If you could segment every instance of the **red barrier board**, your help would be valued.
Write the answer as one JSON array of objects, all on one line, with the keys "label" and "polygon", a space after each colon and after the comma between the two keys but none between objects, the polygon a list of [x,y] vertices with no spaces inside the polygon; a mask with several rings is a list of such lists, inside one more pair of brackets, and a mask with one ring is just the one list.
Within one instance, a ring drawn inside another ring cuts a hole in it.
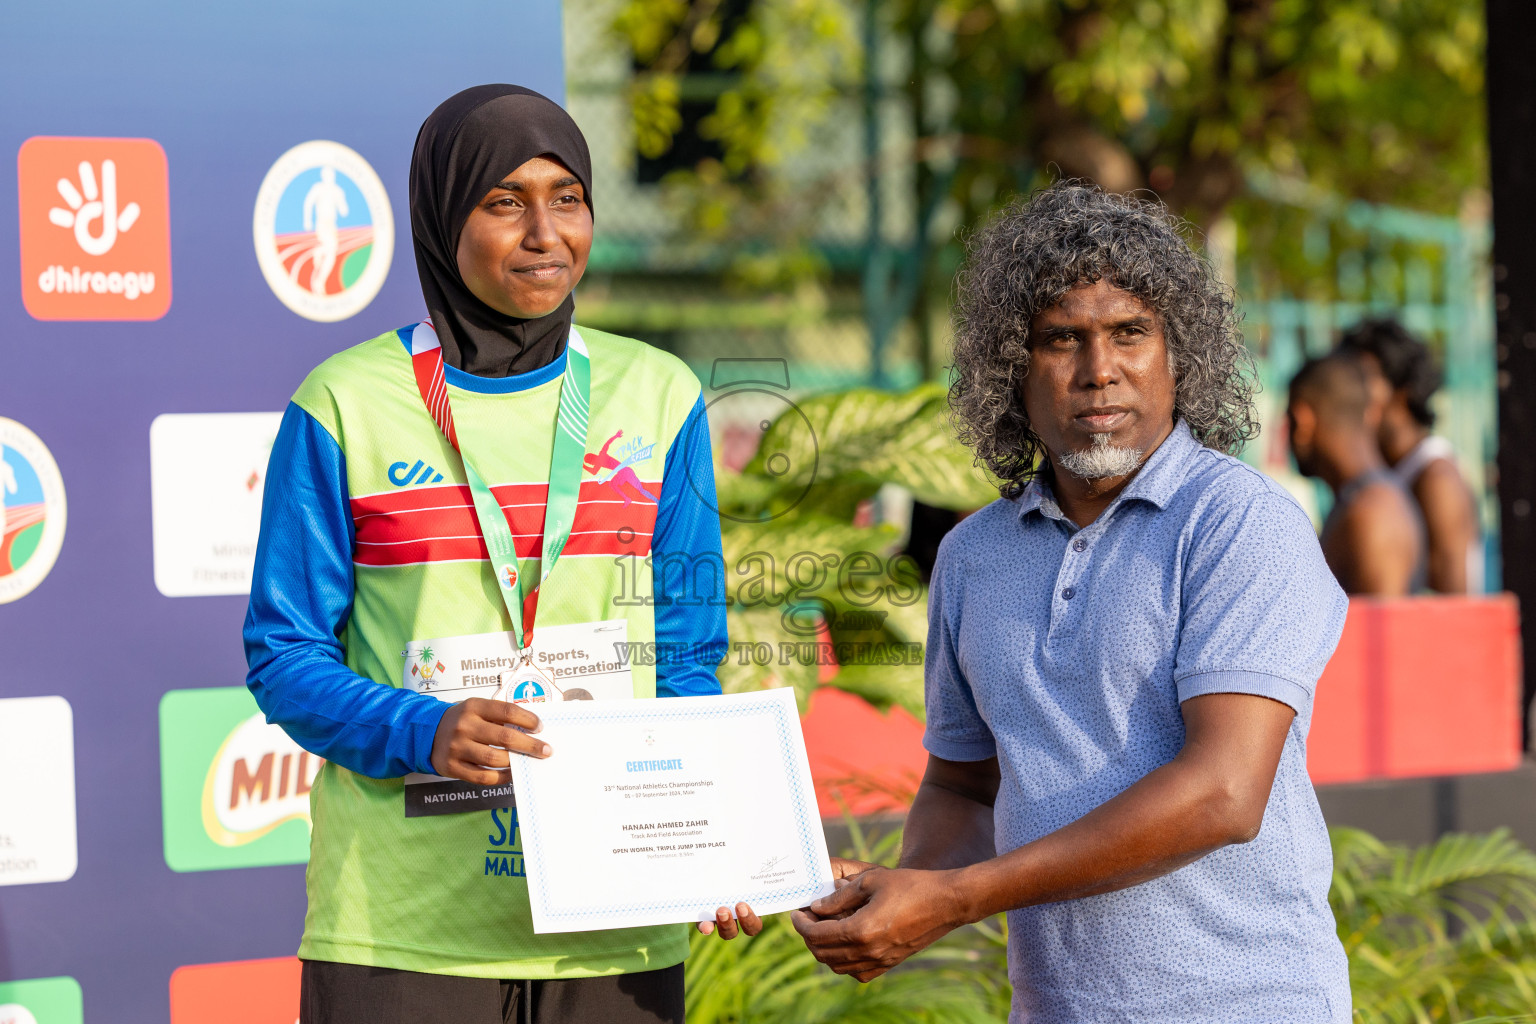
[{"label": "red barrier board", "polygon": [[[1310,776],[1317,785],[1373,779],[1494,772],[1513,769],[1520,763],[1520,657],[1518,604],[1511,594],[1482,597],[1421,597],[1389,601],[1353,598],[1340,644],[1319,682],[1308,744]],[[921,723],[899,707],[883,714],[856,697],[828,687],[817,692],[802,723],[822,816],[837,817],[845,806],[858,815],[901,808],[900,794],[914,792],[926,764]]]},{"label": "red barrier board", "polygon": [[832,687],[823,687],[814,694],[802,723],[810,768],[815,783],[820,813],[824,817],[839,817],[844,809],[860,815],[905,809],[917,789],[928,757],[921,745],[923,724],[899,706],[886,713],[879,712],[861,698]]},{"label": "red barrier board", "polygon": [[301,965],[296,957],[279,958],[183,966],[173,972],[170,981],[170,1024],[294,1024],[299,1014]]},{"label": "red barrier board", "polygon": [[1388,601],[1354,598],[1339,646],[1319,682],[1309,742],[1308,770],[1317,784],[1389,778],[1493,772],[1513,769],[1520,761],[1520,692],[1521,660],[1518,604],[1512,594],[1483,597],[1421,597]]}]

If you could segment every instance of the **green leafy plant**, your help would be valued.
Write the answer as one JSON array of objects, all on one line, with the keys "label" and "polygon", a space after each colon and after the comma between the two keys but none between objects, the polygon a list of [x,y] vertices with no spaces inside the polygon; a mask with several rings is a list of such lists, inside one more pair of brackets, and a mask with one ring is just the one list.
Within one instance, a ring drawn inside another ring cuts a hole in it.
[{"label": "green leafy plant", "polygon": [[979,507],[998,497],[995,485],[974,465],[970,452],[957,442],[949,420],[946,387],[932,382],[899,394],[863,387],[801,399],[797,408],[780,415],[764,436],[759,452],[742,475],[761,477],[771,471],[770,461],[782,453],[790,469],[776,480],[780,494],[794,494],[801,487],[813,484],[822,489],[809,496],[823,499],[815,507],[825,508],[828,494],[844,499],[872,497],[882,484],[897,483],[928,504],[958,509]]},{"label": "green leafy plant", "polygon": [[[724,942],[694,933],[687,967],[687,1017],[692,1024],[997,1024],[1006,1018],[1010,995],[1005,971],[997,971],[1007,935],[998,921],[960,930],[896,970],[865,986],[831,972],[814,959],[783,914],[768,918],[759,937]],[[844,816],[852,841],[846,855],[875,863],[894,864],[899,850],[900,830],[871,838],[852,816]]]},{"label": "green leafy plant", "polygon": [[[915,563],[899,554],[901,531],[890,523],[861,524],[861,513],[885,485],[893,484],[932,506],[968,511],[991,502],[999,493],[950,430],[944,387],[930,383],[900,394],[861,388],[804,398],[778,416],[765,432],[757,454],[739,474],[717,469],[733,655],[718,671],[724,690],[734,692],[768,686],[793,686],[803,702],[833,667],[831,684],[858,694],[882,709],[895,703],[922,717],[922,644],[926,636],[926,591]],[[749,655],[748,646],[772,654],[765,664]]]},{"label": "green leafy plant", "polygon": [[1382,842],[1357,829],[1333,829],[1334,881],[1330,897],[1349,962],[1356,1017],[1363,1024],[1424,1024],[1459,1021],[1525,1020],[1536,1004],[1536,856],[1502,829],[1486,835],[1452,834],[1417,849]]}]

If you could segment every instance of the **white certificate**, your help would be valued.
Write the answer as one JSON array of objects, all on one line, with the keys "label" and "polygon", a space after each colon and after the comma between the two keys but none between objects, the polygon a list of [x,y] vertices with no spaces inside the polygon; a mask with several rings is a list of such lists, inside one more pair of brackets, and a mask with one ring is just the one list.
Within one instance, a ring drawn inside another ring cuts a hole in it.
[{"label": "white certificate", "polygon": [[793,693],[788,688],[729,695],[632,701],[547,704],[535,709],[554,754],[548,759],[512,758],[534,930],[539,934],[713,920],[716,908],[747,901],[760,916],[799,908],[834,890],[831,870]]}]

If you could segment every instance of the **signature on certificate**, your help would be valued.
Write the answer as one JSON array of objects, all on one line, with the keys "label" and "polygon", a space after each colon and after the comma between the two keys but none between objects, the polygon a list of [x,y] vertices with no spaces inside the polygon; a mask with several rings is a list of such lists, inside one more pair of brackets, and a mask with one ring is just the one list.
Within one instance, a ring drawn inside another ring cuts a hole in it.
[{"label": "signature on certificate", "polygon": [[782,855],[781,856],[770,858],[765,861],[760,868],[760,872],[766,872],[770,871],[776,866],[786,860],[788,856]]}]

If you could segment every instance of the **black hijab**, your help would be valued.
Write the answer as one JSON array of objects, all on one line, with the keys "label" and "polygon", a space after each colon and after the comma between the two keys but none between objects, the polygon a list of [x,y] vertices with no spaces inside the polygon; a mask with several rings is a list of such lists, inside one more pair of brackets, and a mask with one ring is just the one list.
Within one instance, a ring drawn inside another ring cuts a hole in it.
[{"label": "black hijab", "polygon": [[413,243],[421,286],[447,364],[479,376],[498,377],[531,371],[554,361],[564,351],[575,307],[570,296],[554,311],[540,318],[521,319],[500,313],[472,295],[456,267],[458,241],[465,221],[486,193],[512,171],[534,157],[550,156],[564,164],[583,185],[587,205],[592,208],[590,155],[584,137],[570,116],[551,100],[526,88],[510,85],[483,85],[464,90],[442,103],[424,122],[417,137],[410,168],[409,196]]}]

